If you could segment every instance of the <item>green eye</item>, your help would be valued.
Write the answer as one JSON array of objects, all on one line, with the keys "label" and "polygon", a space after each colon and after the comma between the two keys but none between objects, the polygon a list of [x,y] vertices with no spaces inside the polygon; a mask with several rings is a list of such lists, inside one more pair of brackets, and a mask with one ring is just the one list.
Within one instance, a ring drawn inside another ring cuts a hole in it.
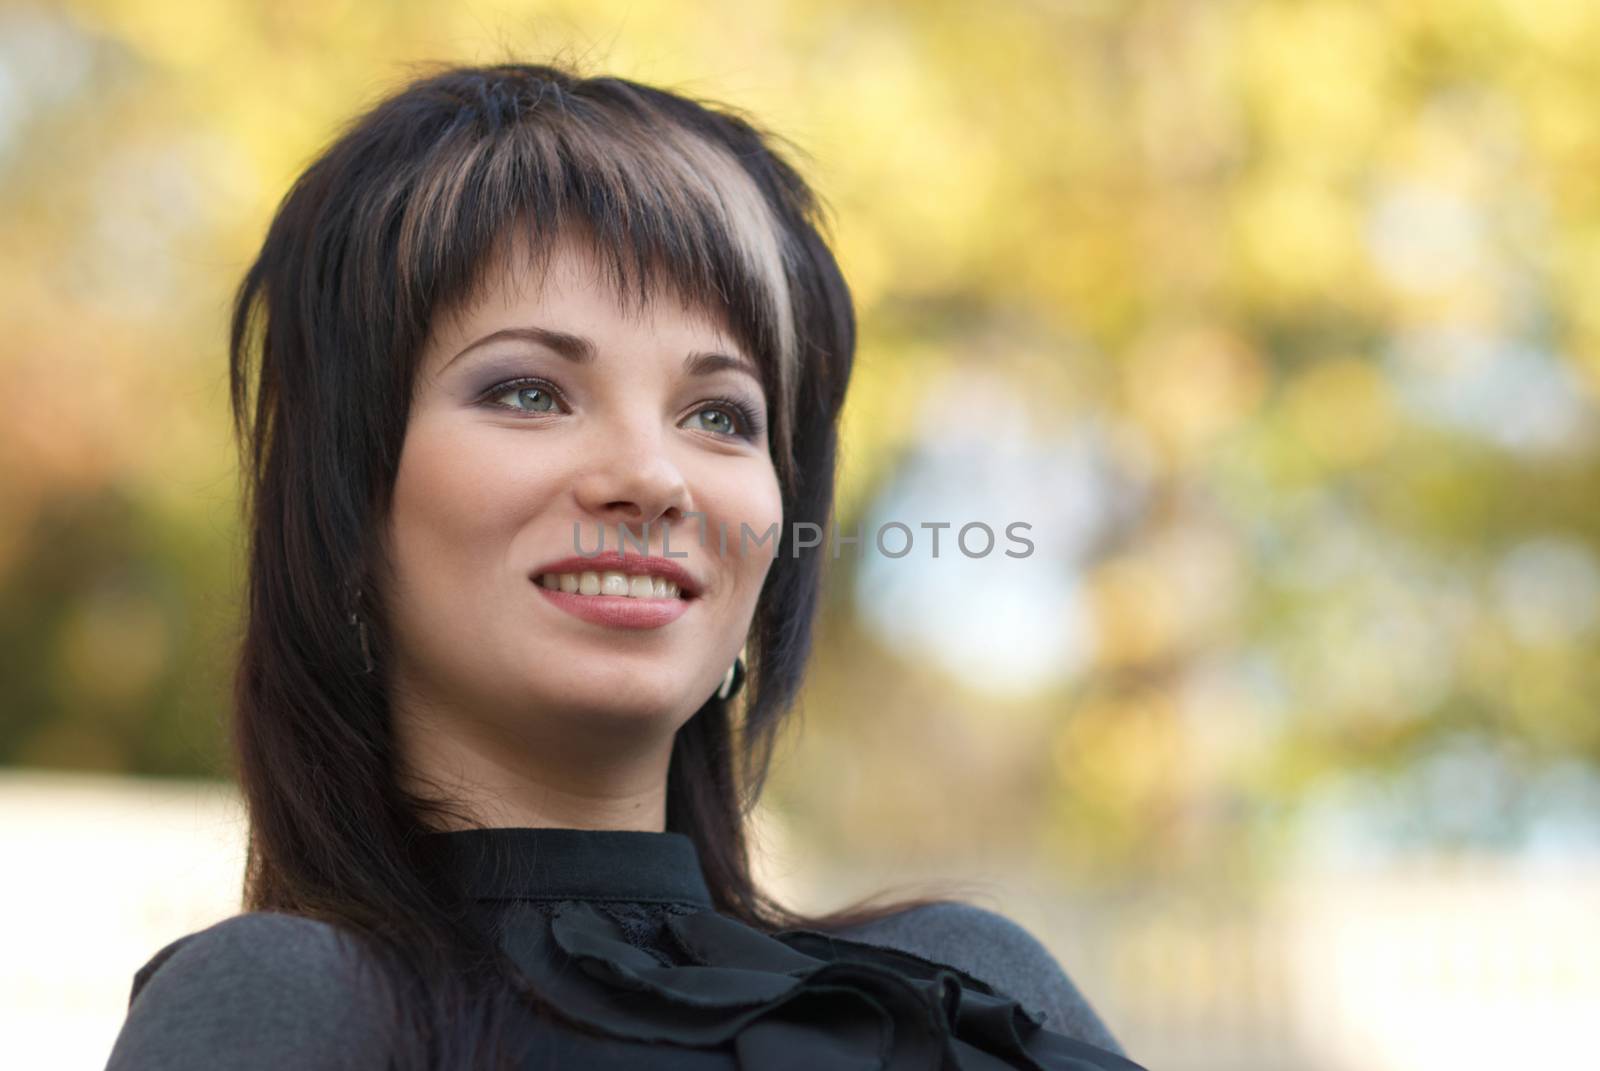
[{"label": "green eye", "polygon": [[709,425],[702,423],[702,428],[730,438],[740,438],[755,441],[765,428],[761,414],[749,404],[733,397],[718,397],[708,400],[706,406],[693,415],[697,417],[711,416],[716,423]]},{"label": "green eye", "polygon": [[[521,413],[547,413],[559,411],[560,403],[556,394],[542,381],[522,379],[497,384],[482,396],[482,401],[499,408]],[[510,403],[500,400],[512,396]]]},{"label": "green eye", "polygon": [[719,422],[706,429],[732,434],[736,432],[733,419],[728,413],[722,410],[713,408],[706,408],[694,415],[702,417],[709,415]]},{"label": "green eye", "polygon": [[519,401],[528,401],[527,411],[546,412],[551,411],[555,405],[554,397],[549,392],[537,387],[524,387],[516,390],[515,392]]}]

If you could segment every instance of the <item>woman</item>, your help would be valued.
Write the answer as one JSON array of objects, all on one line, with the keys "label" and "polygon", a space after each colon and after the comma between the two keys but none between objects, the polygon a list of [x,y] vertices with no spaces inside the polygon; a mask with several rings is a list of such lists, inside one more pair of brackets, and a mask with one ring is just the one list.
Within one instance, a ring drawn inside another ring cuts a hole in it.
[{"label": "woman", "polygon": [[753,883],[743,824],[763,785],[775,736],[803,678],[823,557],[789,548],[784,533],[830,520],[837,425],[855,346],[850,294],[818,229],[819,205],[797,173],[747,119],[651,87],[542,66],[451,68],[417,80],[353,123],[294,183],[237,295],[231,337],[234,417],[245,464],[250,549],[247,625],[236,680],[233,742],[251,828],[243,914],[168,944],[140,969],[110,1068],[595,1068],[1134,1068],[1048,953],[1013,921],[967,904],[923,900],[807,916],[782,907]]}]

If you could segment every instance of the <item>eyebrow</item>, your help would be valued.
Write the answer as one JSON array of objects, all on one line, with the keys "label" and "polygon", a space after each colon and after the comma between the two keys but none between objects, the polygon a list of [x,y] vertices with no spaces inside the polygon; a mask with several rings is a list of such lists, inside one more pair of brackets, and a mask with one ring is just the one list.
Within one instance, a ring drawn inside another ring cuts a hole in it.
[{"label": "eyebrow", "polygon": [[[446,369],[473,351],[495,342],[510,339],[535,342],[548,348],[567,360],[580,365],[594,363],[598,349],[590,338],[567,332],[535,325],[504,328],[478,339],[460,351],[445,364]],[[683,367],[687,375],[705,376],[724,370],[742,371],[761,382],[759,370],[746,356],[715,351],[692,351],[686,356]]]}]

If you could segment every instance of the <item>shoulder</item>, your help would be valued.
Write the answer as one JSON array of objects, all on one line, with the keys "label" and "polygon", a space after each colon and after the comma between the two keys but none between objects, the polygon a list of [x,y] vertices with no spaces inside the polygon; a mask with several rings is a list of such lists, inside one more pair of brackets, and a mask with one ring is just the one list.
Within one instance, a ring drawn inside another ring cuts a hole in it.
[{"label": "shoulder", "polygon": [[1125,1056],[1124,1051],[1057,959],[1033,933],[1002,913],[960,901],[947,901],[913,908],[864,924],[835,932],[838,936],[902,950],[961,969],[1015,999],[1031,1011],[1042,1013],[1046,1028]]},{"label": "shoulder", "polygon": [[345,932],[327,922],[276,912],[252,912],[237,915],[176,939],[160,949],[133,975],[128,1014],[112,1050],[108,1071],[139,1068],[261,1068],[291,1066],[352,1069],[381,1066],[385,1019],[376,979],[363,971],[357,947]]},{"label": "shoulder", "polygon": [[176,938],[156,952],[135,974],[129,1003],[137,1000],[142,990],[160,970],[167,977],[204,970],[216,973],[232,967],[247,967],[276,974],[281,972],[321,974],[326,970],[343,971],[355,965],[340,930],[324,921],[278,912],[252,912],[232,916],[205,928]]}]

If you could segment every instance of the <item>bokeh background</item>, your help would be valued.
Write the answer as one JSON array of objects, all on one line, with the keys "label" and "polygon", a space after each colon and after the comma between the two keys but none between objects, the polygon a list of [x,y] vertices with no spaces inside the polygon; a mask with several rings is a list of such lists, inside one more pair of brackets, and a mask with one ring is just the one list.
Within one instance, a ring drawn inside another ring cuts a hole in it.
[{"label": "bokeh background", "polygon": [[[1600,421],[1600,5],[1590,0],[1133,0],[361,3],[333,0],[0,0],[0,856],[0,1036],[27,1068],[100,1066],[124,1014],[132,972],[165,942],[237,911],[242,825],[222,749],[243,555],[224,385],[226,306],[280,195],[341,123],[428,60],[559,59],[744,107],[806,151],[801,167],[831,205],[838,252],[859,304],[862,345],[846,418],[840,530],[905,522],[919,537],[905,557],[844,553],[834,565],[813,677],[760,813],[770,882],[816,909],[889,885],[952,879],[1044,940],[1135,1059],[1154,1069],[1345,1071],[1600,1066],[1591,1024],[1600,1005]],[[1031,524],[1032,556],[965,558],[951,540],[967,522]],[[934,558],[922,522],[950,522]]]}]

